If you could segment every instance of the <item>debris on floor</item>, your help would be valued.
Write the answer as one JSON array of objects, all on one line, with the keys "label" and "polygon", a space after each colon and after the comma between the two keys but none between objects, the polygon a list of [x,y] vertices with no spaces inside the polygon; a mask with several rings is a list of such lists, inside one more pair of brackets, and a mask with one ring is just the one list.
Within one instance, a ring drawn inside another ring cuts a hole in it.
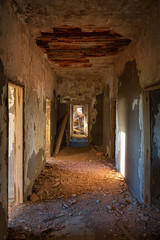
[{"label": "debris on floor", "polygon": [[74,239],[79,240],[83,239],[92,240],[114,239],[123,240],[144,239],[149,240],[160,239],[160,207],[159,200],[151,205],[139,204],[130,192],[124,178],[115,169],[110,167],[105,155],[97,155],[93,148],[64,148],[55,158],[49,158],[45,167],[38,177],[34,184],[32,193],[29,201],[23,204],[9,204],[9,231],[8,240],[24,239],[28,240],[67,239]]}]

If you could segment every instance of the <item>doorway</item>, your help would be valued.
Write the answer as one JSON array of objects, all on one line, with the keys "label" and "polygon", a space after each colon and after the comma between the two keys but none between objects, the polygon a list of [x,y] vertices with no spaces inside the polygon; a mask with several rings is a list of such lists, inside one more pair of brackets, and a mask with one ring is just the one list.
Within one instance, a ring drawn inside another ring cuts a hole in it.
[{"label": "doorway", "polygon": [[151,114],[151,166],[152,186],[152,200],[160,199],[160,89],[158,89],[150,91],[150,96]]},{"label": "doorway", "polygon": [[88,146],[88,140],[89,126],[88,121],[89,123],[88,112],[88,104],[70,104],[70,146],[75,147],[83,147]]},{"label": "doorway", "polygon": [[8,201],[10,202],[21,203],[23,202],[23,88],[20,86],[10,83],[8,85],[8,109],[9,129],[8,154]]},{"label": "doorway", "polygon": [[144,202],[147,203],[151,203],[151,202],[159,199],[160,195],[160,187],[159,189],[160,181],[160,127],[160,87],[159,89],[157,85],[156,87],[151,87],[143,91],[143,148],[144,170]]},{"label": "doorway", "polygon": [[50,155],[50,124],[51,108],[51,103],[49,99],[47,97],[46,99],[46,157],[50,157],[51,153]]}]

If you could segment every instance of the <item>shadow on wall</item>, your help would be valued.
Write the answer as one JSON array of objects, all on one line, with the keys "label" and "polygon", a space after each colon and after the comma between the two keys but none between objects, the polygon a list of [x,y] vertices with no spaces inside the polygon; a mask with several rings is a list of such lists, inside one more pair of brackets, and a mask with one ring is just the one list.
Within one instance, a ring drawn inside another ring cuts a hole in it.
[{"label": "shadow on wall", "polygon": [[151,100],[151,112],[152,138],[151,136],[152,140],[152,196],[153,198],[157,198],[160,197],[160,89],[158,89],[150,92]]},{"label": "shadow on wall", "polygon": [[141,99],[141,87],[139,81],[138,71],[136,65],[136,61],[126,62],[125,68],[123,72],[119,78],[118,92],[117,105],[117,112],[118,116],[117,121],[118,126],[117,141],[117,147],[118,145],[117,154],[117,163],[118,169],[126,179],[131,190],[133,194],[138,200],[139,202],[143,202],[143,184],[142,186],[143,180],[143,173],[142,150],[142,133],[141,124],[142,118],[141,120],[142,113],[141,115],[142,110]]},{"label": "shadow on wall", "polygon": [[96,117],[95,122],[92,127],[91,132],[91,137],[92,141],[91,144],[94,145],[101,146],[103,143],[103,94],[100,94],[96,96],[96,102],[94,106],[95,110],[96,108],[97,113]]}]

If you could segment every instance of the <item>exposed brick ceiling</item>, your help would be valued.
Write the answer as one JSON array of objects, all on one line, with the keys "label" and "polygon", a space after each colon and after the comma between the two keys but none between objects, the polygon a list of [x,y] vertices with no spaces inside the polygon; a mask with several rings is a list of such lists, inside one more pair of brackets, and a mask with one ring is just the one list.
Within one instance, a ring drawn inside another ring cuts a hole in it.
[{"label": "exposed brick ceiling", "polygon": [[31,35],[37,42],[38,46],[42,47],[55,71],[59,73],[64,72],[64,76],[70,69],[72,74],[74,66],[74,72],[83,70],[97,73],[104,72],[104,69],[112,67],[115,61],[120,56],[117,53],[121,52],[129,43],[129,38],[134,46],[138,40],[143,31],[155,12],[155,11],[159,11],[158,4],[159,0],[146,0],[144,1],[138,0],[58,0],[5,0],[9,1],[14,11],[22,25]]},{"label": "exposed brick ceiling", "polygon": [[91,26],[86,26],[82,29],[78,27],[64,26],[60,27],[54,28],[52,32],[41,32],[41,35],[36,39],[37,45],[43,49],[44,53],[48,55],[48,59],[53,65],[61,67],[92,67],[93,64],[90,62],[90,58],[98,58],[115,55],[121,51],[130,43],[130,39],[123,38],[120,34],[110,30],[104,28]]}]

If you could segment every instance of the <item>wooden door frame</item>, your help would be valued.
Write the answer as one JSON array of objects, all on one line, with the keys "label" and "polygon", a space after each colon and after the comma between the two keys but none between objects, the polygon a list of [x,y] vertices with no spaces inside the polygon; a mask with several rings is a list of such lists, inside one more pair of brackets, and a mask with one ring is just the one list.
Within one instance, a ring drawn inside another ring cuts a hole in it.
[{"label": "wooden door frame", "polygon": [[[49,151],[48,156],[46,155],[46,157],[49,157],[51,156],[51,101],[47,96],[46,101],[46,116],[45,114],[46,118],[45,121],[46,119],[46,134],[47,132],[47,119],[48,121],[47,116],[47,101],[49,104],[49,122],[50,120],[49,127]],[[45,137],[45,154],[47,153],[46,149],[47,145],[47,140]]]},{"label": "wooden door frame", "polygon": [[23,203],[23,192],[24,186],[23,171],[24,173],[23,166],[23,157],[24,155],[23,150],[24,152],[23,145],[23,114],[24,116],[23,111],[24,107],[23,103],[24,95],[24,90],[22,86],[11,82],[9,82],[8,84],[8,88],[10,86],[14,88],[14,179],[15,177],[14,183],[15,187],[14,192],[14,199],[15,203]]},{"label": "wooden door frame", "polygon": [[143,91],[142,94],[142,99],[143,117],[143,157],[144,175],[144,203],[151,203],[151,128],[150,109],[150,95],[149,91]]},{"label": "wooden door frame", "polygon": [[144,88],[142,92],[142,96],[143,116],[143,153],[144,173],[144,203],[151,203],[152,201],[152,168],[151,164],[152,152],[151,146],[152,142],[151,137],[152,132],[151,125],[151,114],[150,91],[157,90],[155,89],[160,89],[160,81],[158,81],[158,82]]}]

